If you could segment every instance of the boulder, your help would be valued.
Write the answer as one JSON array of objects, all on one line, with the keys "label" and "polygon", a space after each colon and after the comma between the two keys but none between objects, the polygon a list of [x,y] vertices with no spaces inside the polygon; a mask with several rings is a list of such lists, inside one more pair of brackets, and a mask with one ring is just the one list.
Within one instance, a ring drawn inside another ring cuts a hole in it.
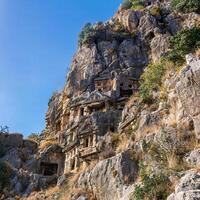
[{"label": "boulder", "polygon": [[23,144],[24,148],[25,148],[29,149],[32,153],[36,152],[38,145],[36,142],[29,140],[23,140]]},{"label": "boulder", "polygon": [[[99,200],[108,200],[113,199],[118,200],[122,198],[125,200],[127,199],[128,200],[128,193],[133,190],[129,190],[134,186],[129,185],[136,179],[138,167],[135,161],[131,159],[130,154],[129,152],[124,152],[105,160],[100,161],[93,169],[89,169],[82,173],[79,177],[77,182],[76,187],[87,191],[87,190],[92,192],[95,197]],[[126,198],[122,197],[126,196]]]},{"label": "boulder", "polygon": [[190,165],[194,166],[198,165],[196,166],[200,165],[200,149],[195,149],[197,150],[194,150],[191,152],[190,153],[187,157],[186,160]]},{"label": "boulder", "polygon": [[18,148],[16,147],[22,147],[23,145],[23,135],[18,133],[6,134],[8,133],[3,134],[5,133],[0,133],[0,144],[1,144],[4,146],[13,148],[12,147]]},{"label": "boulder", "polygon": [[163,55],[164,57],[167,52],[169,47],[169,42],[170,36],[167,34],[156,34],[156,35],[152,40],[150,45],[151,49],[152,60],[154,61],[154,62],[159,60]]},{"label": "boulder", "polygon": [[124,28],[130,32],[134,32],[138,26],[139,24],[140,19],[142,15],[142,12],[140,11],[134,11],[130,9],[128,10],[119,10],[114,17],[114,19],[124,26]]},{"label": "boulder", "polygon": [[168,197],[167,200],[195,200],[200,199],[200,173],[196,171],[188,171],[185,176],[183,176],[180,180],[179,184],[175,187],[175,192]]}]

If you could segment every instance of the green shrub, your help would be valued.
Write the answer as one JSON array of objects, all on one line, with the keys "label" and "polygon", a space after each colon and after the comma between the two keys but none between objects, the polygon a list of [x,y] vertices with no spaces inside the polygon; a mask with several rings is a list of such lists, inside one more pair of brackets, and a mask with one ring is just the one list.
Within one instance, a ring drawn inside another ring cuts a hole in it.
[{"label": "green shrub", "polygon": [[152,101],[152,96],[153,92],[158,90],[161,85],[162,81],[162,78],[166,70],[165,65],[163,62],[159,62],[157,63],[153,63],[149,64],[144,73],[142,74],[141,79],[140,92],[140,96],[141,98],[144,103],[151,103]]},{"label": "green shrub", "polygon": [[157,6],[154,6],[150,8],[150,14],[154,16],[159,16],[161,13],[161,8]]},{"label": "green shrub", "polygon": [[111,135],[111,139],[112,147],[115,148],[117,147],[120,141],[120,135],[115,133],[112,133]]},{"label": "green shrub", "polygon": [[85,44],[89,43],[90,39],[94,37],[96,33],[96,32],[91,23],[87,23],[83,28],[79,35],[78,43],[80,47],[81,46],[84,44]]},{"label": "green shrub", "polygon": [[130,0],[132,4],[132,7],[131,8],[135,10],[143,9],[145,5],[145,0]]},{"label": "green shrub", "polygon": [[158,200],[165,200],[170,193],[171,192],[170,187],[170,181],[167,175],[166,175],[162,173],[156,174],[152,174],[147,171],[144,165],[140,165],[140,175],[142,183],[141,185],[138,185],[135,187],[134,196],[136,200],[144,200],[142,199],[151,200],[153,199]]},{"label": "green shrub", "polygon": [[11,175],[11,169],[8,163],[1,161],[0,162],[0,190],[1,192],[3,188],[9,183],[9,179]]},{"label": "green shrub", "polygon": [[176,10],[180,12],[186,13],[195,12],[200,13],[200,1],[198,0],[172,0],[171,5],[172,9]]},{"label": "green shrub", "polygon": [[184,62],[186,54],[194,52],[196,49],[200,47],[200,28],[195,26],[191,28],[185,29],[177,33],[170,41],[170,47],[171,51],[169,53],[169,59],[178,64],[182,64]]},{"label": "green shrub", "polygon": [[145,0],[123,0],[122,4],[122,8],[126,9],[130,9],[131,8],[135,10],[144,8],[145,4]]},{"label": "green shrub", "polygon": [[129,1],[131,0],[123,0],[122,4],[122,8],[125,9],[130,9],[132,5],[133,4]]}]

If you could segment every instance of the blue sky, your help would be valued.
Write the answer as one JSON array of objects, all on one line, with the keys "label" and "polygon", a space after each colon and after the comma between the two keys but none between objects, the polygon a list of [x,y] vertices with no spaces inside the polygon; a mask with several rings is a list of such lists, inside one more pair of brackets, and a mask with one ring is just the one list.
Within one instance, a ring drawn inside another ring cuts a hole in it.
[{"label": "blue sky", "polygon": [[66,74],[69,68],[72,57],[76,50],[77,46],[77,40],[78,34],[85,23],[90,22],[104,21],[112,17],[120,4],[121,0],[0,0],[0,125],[8,125],[11,132],[18,132],[22,133],[26,136],[31,133],[35,132],[39,132],[45,127],[45,113],[47,109],[48,101],[54,90],[59,90],[64,86]]}]

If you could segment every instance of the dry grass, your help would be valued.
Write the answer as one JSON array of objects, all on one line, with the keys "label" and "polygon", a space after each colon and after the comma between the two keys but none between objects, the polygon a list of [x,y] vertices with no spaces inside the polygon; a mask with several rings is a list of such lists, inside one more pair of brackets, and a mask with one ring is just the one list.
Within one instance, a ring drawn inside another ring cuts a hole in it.
[{"label": "dry grass", "polygon": [[120,135],[120,140],[116,149],[116,151],[117,153],[122,152],[126,149],[127,149],[127,147],[129,143],[129,141],[126,135],[125,134],[121,134],[123,135]]},{"label": "dry grass", "polygon": [[161,126],[160,124],[155,124],[153,125],[145,126],[142,130],[141,129],[139,133],[141,134],[136,134],[135,140],[138,141],[143,140],[141,139],[145,138],[145,136],[154,134]]},{"label": "dry grass", "polygon": [[180,165],[179,158],[178,160],[177,156],[175,152],[173,152],[167,155],[167,161],[168,167],[169,169],[173,169],[178,168],[176,167]]},{"label": "dry grass", "polygon": [[109,158],[114,156],[115,155],[115,151],[110,147],[109,147],[105,149],[99,154],[99,159],[101,160]]},{"label": "dry grass", "polygon": [[136,94],[130,98],[129,99],[127,103],[126,104],[127,107],[131,107],[136,104],[140,103],[140,99],[138,94]]},{"label": "dry grass", "polygon": [[118,133],[111,133],[111,142],[114,149],[116,149],[120,142],[120,134]]},{"label": "dry grass", "polygon": [[81,173],[77,173],[72,175],[68,178],[66,185],[63,186],[61,190],[61,193],[60,200],[69,200],[71,199],[71,195],[75,192],[76,192],[74,186],[76,182],[77,181],[80,174]]},{"label": "dry grass", "polygon": [[57,144],[58,144],[57,140],[55,139],[49,139],[47,140],[41,141],[39,148],[41,150],[43,150],[47,148],[52,145]]},{"label": "dry grass", "polygon": [[45,191],[45,196],[51,195],[57,193],[55,192],[59,192],[59,187],[57,186],[53,187],[51,187],[46,190]]},{"label": "dry grass", "polygon": [[197,167],[193,168],[194,171],[198,173],[200,173],[200,166],[195,166]]},{"label": "dry grass", "polygon": [[[71,197],[75,195],[77,198],[81,195],[86,195],[89,199],[90,200],[96,200],[93,197],[91,192],[87,191],[84,190],[80,188],[76,188],[75,185],[78,180],[79,176],[88,168],[85,166],[81,166],[76,173],[72,174],[69,174],[69,176],[67,182],[61,189],[60,196],[60,200],[71,200]],[[97,162],[93,162],[92,165],[88,166],[89,167],[93,167],[95,166]]]},{"label": "dry grass", "polygon": [[[54,194],[59,192],[59,189],[56,185],[55,187],[51,187],[45,190],[38,192],[33,192],[30,196],[26,198],[20,197],[19,199],[24,200],[33,200],[48,199],[46,200],[52,199],[52,197]],[[15,199],[17,199],[19,198],[15,197]]]}]

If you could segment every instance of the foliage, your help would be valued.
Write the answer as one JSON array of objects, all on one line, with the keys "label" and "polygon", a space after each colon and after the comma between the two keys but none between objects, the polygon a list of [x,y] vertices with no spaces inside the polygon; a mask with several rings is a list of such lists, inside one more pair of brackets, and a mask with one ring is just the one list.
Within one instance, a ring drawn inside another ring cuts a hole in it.
[{"label": "foliage", "polygon": [[0,192],[9,182],[9,178],[11,175],[11,168],[8,163],[4,162],[5,161],[0,161]]},{"label": "foliage", "polygon": [[162,200],[166,199],[170,192],[170,181],[167,175],[166,175],[162,173],[156,174],[152,174],[146,170],[145,166],[142,163],[140,166],[140,175],[142,183],[141,185],[137,185],[134,192],[134,196],[136,200],[144,200],[142,199],[151,200],[153,199],[158,200]]},{"label": "foliage", "polygon": [[130,8],[134,9],[138,10],[136,9],[140,9],[144,8],[145,2],[145,0],[123,0],[122,4],[122,8],[126,9],[130,9]]},{"label": "foliage", "polygon": [[140,96],[141,98],[144,103],[151,103],[152,101],[152,96],[153,92],[158,90],[161,85],[162,81],[162,78],[166,70],[164,62],[159,62],[157,63],[153,63],[149,64],[144,73],[142,74],[141,79],[140,92]]},{"label": "foliage", "polygon": [[120,137],[119,134],[114,133],[112,134],[111,135],[111,141],[113,148],[116,148],[118,145],[120,141]]},{"label": "foliage", "polygon": [[29,140],[39,143],[41,139],[39,133],[33,133],[29,135],[28,138]]},{"label": "foliage", "polygon": [[145,0],[130,0],[132,4],[132,9],[137,9],[135,10],[140,9],[144,8],[145,4]]},{"label": "foliage", "polygon": [[186,13],[195,12],[200,13],[200,1],[198,0],[172,0],[171,5],[172,9],[176,10],[180,12]]},{"label": "foliage", "polygon": [[186,54],[191,53],[198,49],[200,46],[200,28],[195,26],[194,27],[186,29],[183,30],[177,33],[170,41],[170,47],[171,51],[169,53],[169,59],[178,64],[182,64],[184,62],[185,56]]},{"label": "foliage", "polygon": [[154,6],[150,8],[150,14],[154,16],[159,16],[161,13],[161,8],[157,6]]},{"label": "foliage", "polygon": [[0,126],[0,133],[9,133],[9,127],[7,126]]},{"label": "foliage", "polygon": [[91,23],[87,23],[87,25],[86,23],[79,35],[78,43],[80,47],[81,46],[84,44],[87,44],[90,40],[93,36],[94,37],[96,32]]},{"label": "foliage", "polygon": [[133,4],[129,1],[131,0],[123,0],[122,4],[122,8],[126,9],[130,9],[132,5]]}]

